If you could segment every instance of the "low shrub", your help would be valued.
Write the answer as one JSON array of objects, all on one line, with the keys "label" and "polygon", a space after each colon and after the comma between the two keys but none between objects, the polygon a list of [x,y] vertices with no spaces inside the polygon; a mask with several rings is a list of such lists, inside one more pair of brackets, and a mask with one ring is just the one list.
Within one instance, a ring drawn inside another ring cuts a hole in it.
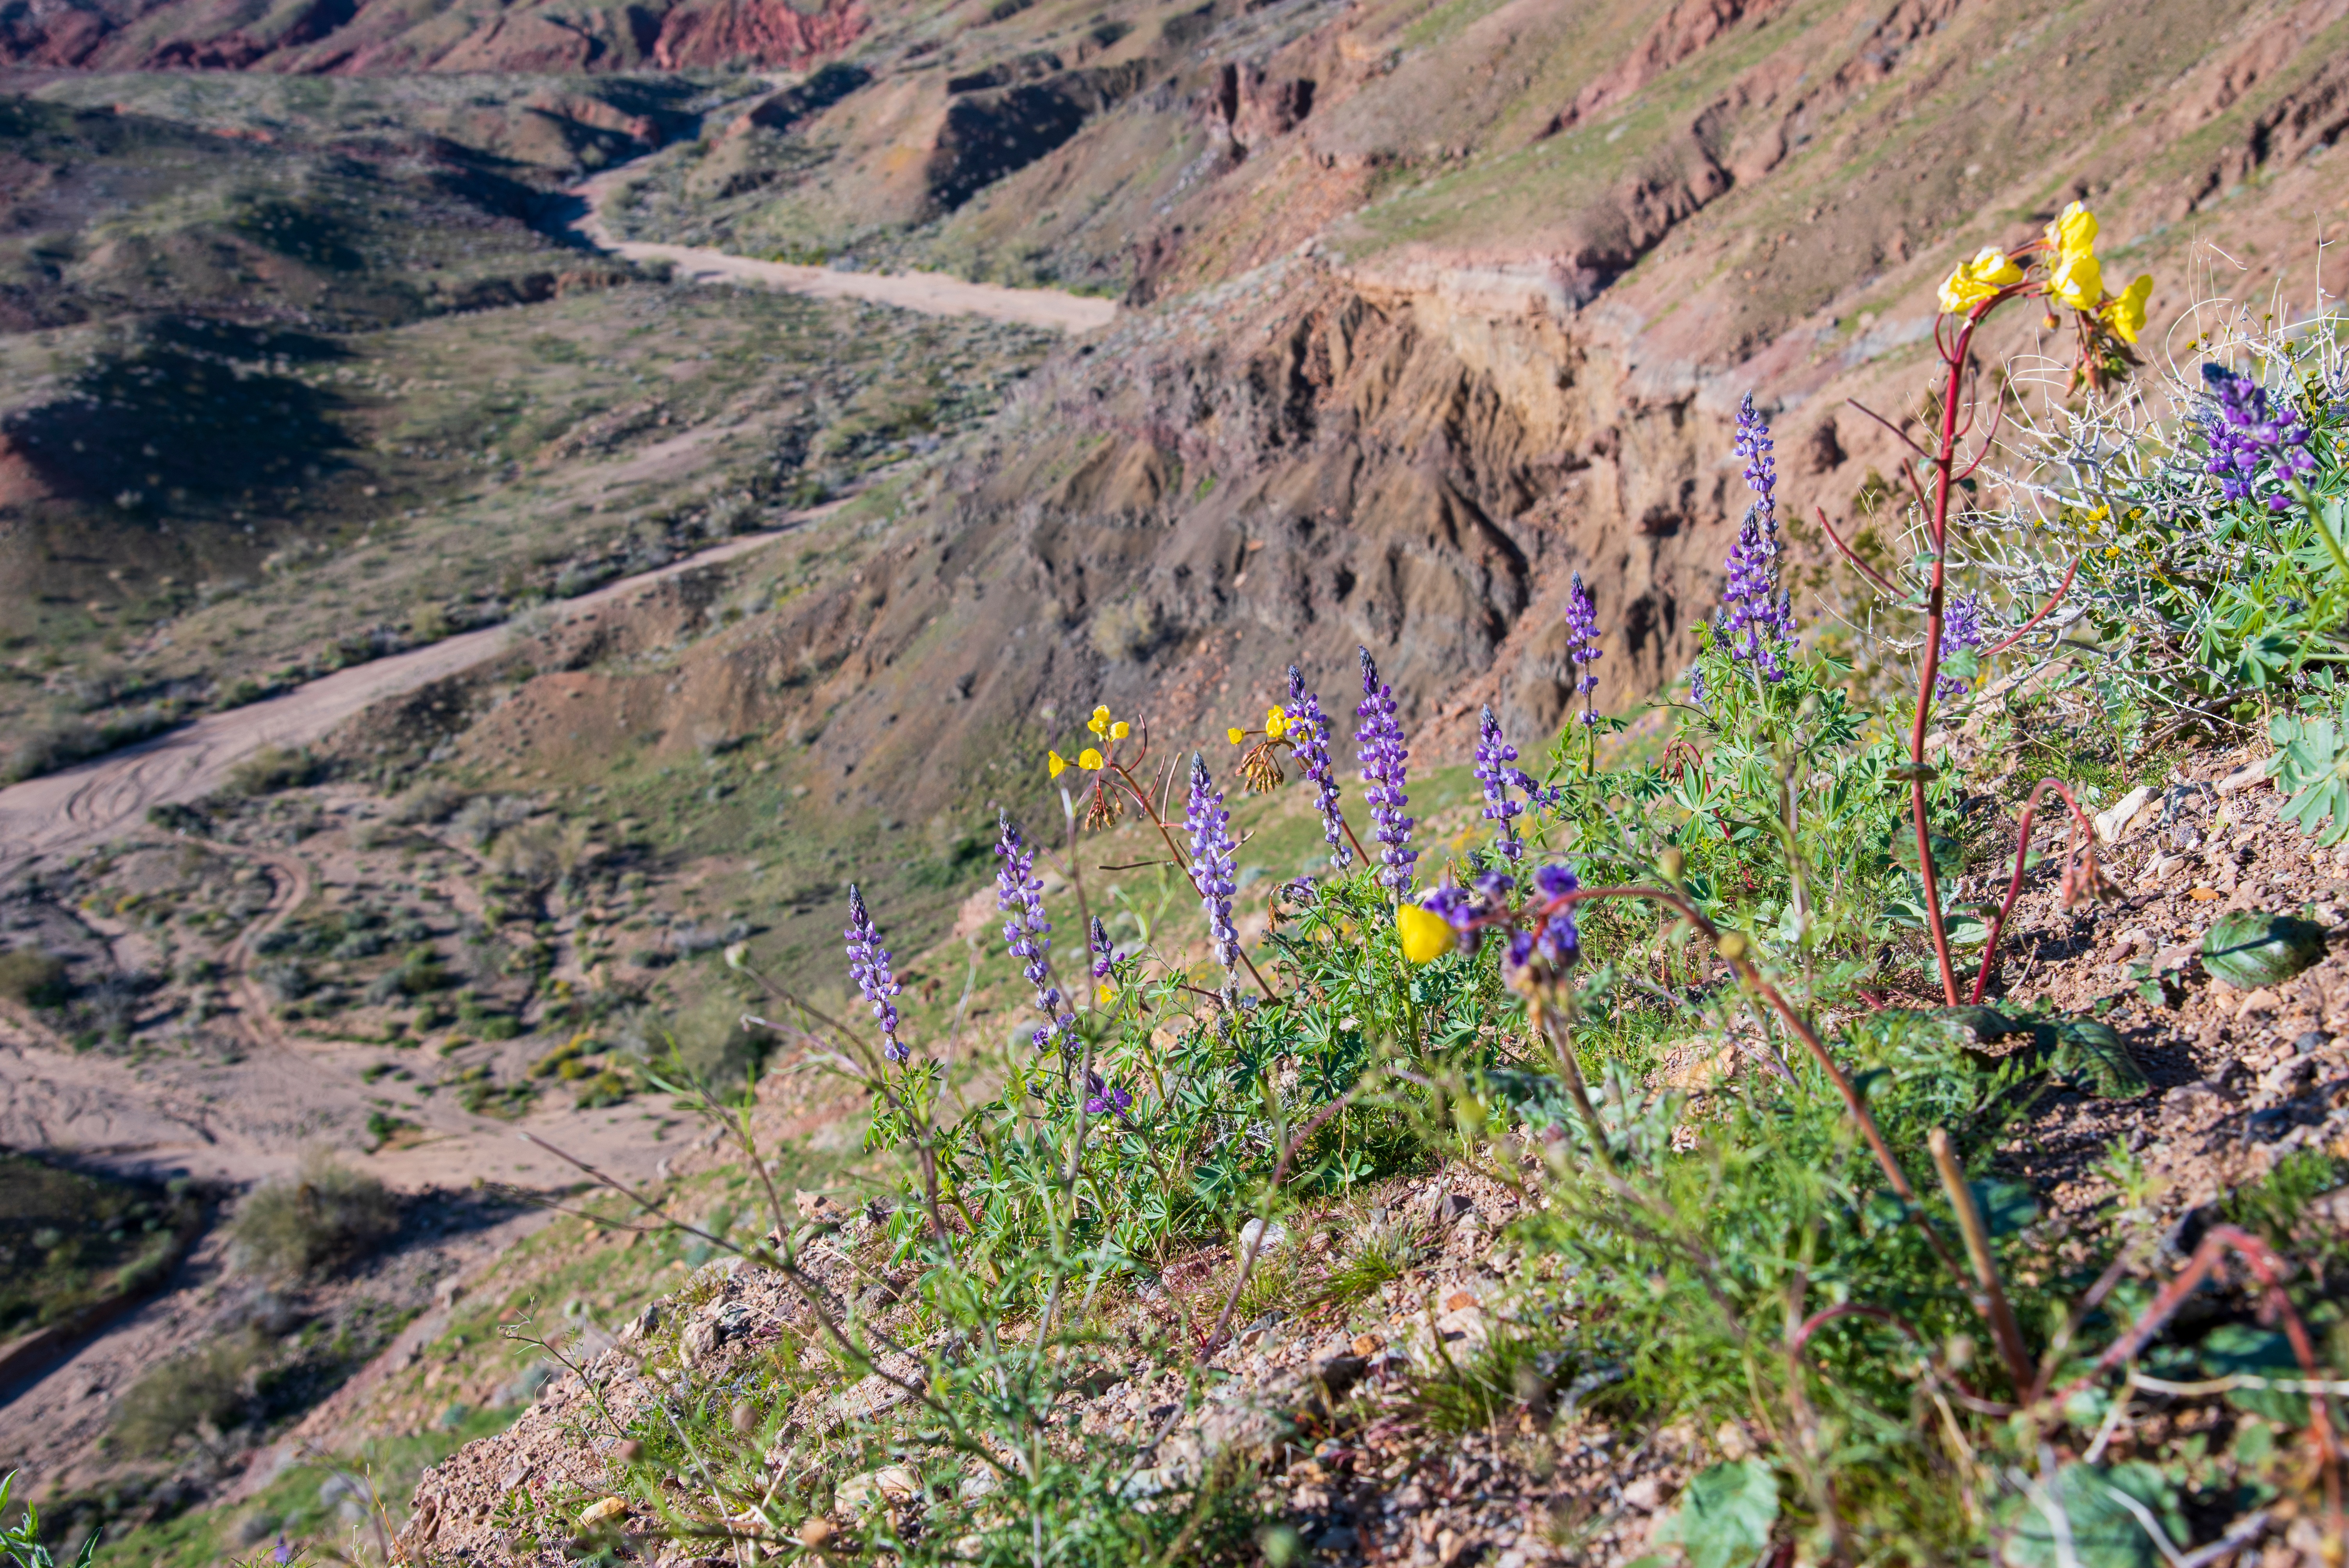
[{"label": "low shrub", "polygon": [[230,795],[254,798],[307,785],[317,777],[317,765],[305,748],[264,748],[231,769],[224,789]]},{"label": "low shrub", "polygon": [[122,1398],[113,1416],[112,1436],[119,1446],[132,1457],[150,1458],[167,1455],[185,1438],[225,1431],[243,1424],[253,1401],[253,1380],[265,1357],[256,1336],[244,1334],[219,1340],[153,1368],[134,1383]]},{"label": "low shrub", "polygon": [[0,995],[24,1006],[50,1008],[61,1005],[72,993],[65,964],[56,956],[35,949],[16,949],[0,954]]},{"label": "low shrub", "polygon": [[256,1273],[304,1280],[322,1276],[356,1257],[369,1244],[388,1235],[398,1227],[398,1200],[374,1177],[347,1170],[320,1150],[305,1155],[296,1177],[265,1183],[245,1199],[231,1225],[232,1236],[241,1263]]}]

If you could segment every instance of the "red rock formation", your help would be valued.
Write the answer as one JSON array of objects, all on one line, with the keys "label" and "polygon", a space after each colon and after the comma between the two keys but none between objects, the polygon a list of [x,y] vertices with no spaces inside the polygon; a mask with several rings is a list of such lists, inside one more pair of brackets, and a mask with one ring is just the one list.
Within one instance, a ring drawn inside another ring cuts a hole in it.
[{"label": "red rock formation", "polygon": [[688,0],[666,15],[653,50],[654,64],[666,70],[749,62],[799,69],[843,49],[864,32],[870,20],[860,0],[826,0],[823,8],[811,15],[795,10],[786,0]]}]

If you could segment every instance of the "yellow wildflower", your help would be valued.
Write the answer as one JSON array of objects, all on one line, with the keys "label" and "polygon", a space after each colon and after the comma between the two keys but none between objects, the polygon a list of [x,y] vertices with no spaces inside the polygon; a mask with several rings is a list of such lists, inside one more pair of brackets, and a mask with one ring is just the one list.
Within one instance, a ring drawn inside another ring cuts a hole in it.
[{"label": "yellow wildflower", "polygon": [[1998,246],[1986,246],[1972,259],[1961,264],[1940,286],[1940,305],[1946,314],[1961,315],[2004,288],[2023,280],[2023,272]]},{"label": "yellow wildflower", "polygon": [[2099,315],[2114,335],[2126,344],[2135,345],[2147,321],[2147,306],[2153,284],[2150,274],[2141,274],[2120,294],[2107,302]]},{"label": "yellow wildflower", "polygon": [[1056,750],[1048,751],[1048,769],[1050,777],[1056,779],[1063,772],[1067,766],[1067,761],[1059,755]]},{"label": "yellow wildflower", "polygon": [[1097,736],[1104,736],[1111,722],[1111,710],[1105,706],[1097,706],[1087,725],[1090,731]]},{"label": "yellow wildflower", "polygon": [[1098,750],[1089,748],[1081,752],[1078,759],[1078,765],[1085,769],[1098,771],[1103,767],[1103,758]]},{"label": "yellow wildflower", "polygon": [[1268,739],[1278,740],[1284,738],[1289,722],[1282,708],[1277,706],[1268,709],[1266,730]]},{"label": "yellow wildflower", "polygon": [[2048,291],[2052,297],[2078,311],[2094,312],[2104,298],[2100,264],[2094,253],[2082,250],[2064,255],[2054,268],[2049,279]]},{"label": "yellow wildflower", "polygon": [[1096,1005],[1106,1007],[1113,1004],[1116,997],[1116,988],[1105,980],[1096,984]]},{"label": "yellow wildflower", "polygon": [[1403,956],[1413,964],[1426,964],[1454,950],[1457,942],[1452,925],[1444,916],[1406,903],[1398,909],[1398,927]]},{"label": "yellow wildflower", "polygon": [[1112,740],[1121,740],[1128,737],[1131,731],[1129,724],[1125,721],[1116,721],[1110,727],[1109,737]]},{"label": "yellow wildflower", "polygon": [[1230,744],[1237,745],[1242,744],[1245,731],[1237,727],[1227,727],[1227,738]]},{"label": "yellow wildflower", "polygon": [[2093,244],[2099,232],[2097,221],[2080,201],[2075,201],[2044,231],[2049,243],[2060,260],[2066,261],[2091,254]]}]

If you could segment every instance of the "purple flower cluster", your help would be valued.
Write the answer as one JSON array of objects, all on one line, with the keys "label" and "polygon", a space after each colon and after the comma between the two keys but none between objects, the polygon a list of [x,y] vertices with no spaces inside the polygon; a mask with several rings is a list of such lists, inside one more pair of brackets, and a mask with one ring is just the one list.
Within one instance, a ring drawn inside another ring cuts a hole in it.
[{"label": "purple flower cluster", "polygon": [[894,999],[902,988],[893,975],[891,954],[881,944],[879,933],[870,917],[860,890],[854,883],[849,887],[850,922],[844,932],[851,975],[881,1026],[885,1057],[890,1061],[902,1062],[908,1058],[910,1049],[896,1038],[899,1016]]},{"label": "purple flower cluster", "polygon": [[1358,707],[1356,742],[1367,801],[1373,818],[1375,835],[1382,845],[1381,881],[1399,894],[1409,887],[1418,851],[1408,843],[1415,820],[1402,813],[1409,801],[1403,787],[1408,753],[1395,716],[1397,704],[1390,688],[1380,682],[1378,668],[1365,647],[1359,651],[1364,696]]},{"label": "purple flower cluster", "polygon": [[1083,1109],[1089,1116],[1115,1115],[1120,1120],[1131,1122],[1128,1115],[1133,1098],[1131,1092],[1106,1081],[1097,1073],[1087,1074],[1088,1099]]},{"label": "purple flower cluster", "polygon": [[1106,981],[1112,971],[1113,953],[1112,944],[1102,917],[1094,916],[1091,922],[1090,943],[1093,960],[1092,973],[1096,982]]},{"label": "purple flower cluster", "polygon": [[[1513,981],[1531,965],[1537,977],[1555,978],[1562,975],[1579,957],[1579,936],[1571,905],[1542,918],[1537,929],[1515,931],[1504,956],[1505,970]],[[1568,866],[1555,864],[1537,868],[1531,879],[1539,906],[1576,890],[1579,884],[1575,872]]]},{"label": "purple flower cluster", "polygon": [[1285,711],[1290,722],[1289,738],[1294,756],[1315,789],[1315,804],[1322,819],[1334,868],[1344,871],[1353,856],[1344,839],[1343,823],[1339,804],[1340,792],[1328,744],[1330,730],[1315,694],[1307,690],[1299,669],[1292,665],[1288,670],[1288,704]]},{"label": "purple flower cluster", "polygon": [[1576,688],[1587,703],[1581,719],[1587,727],[1597,723],[1593,696],[1599,682],[1589,667],[1602,656],[1594,603],[1578,573],[1572,573],[1564,625],[1568,640],[1565,656],[1581,674]]},{"label": "purple flower cluster", "polygon": [[[2253,498],[2261,462],[2269,462],[2271,481],[2293,479],[2304,481],[2316,474],[2317,462],[2308,449],[2310,431],[2306,422],[2287,407],[2282,407],[2258,382],[2210,362],[2201,371],[2211,399],[2203,409],[2202,422],[2210,454],[2205,470],[2220,480],[2222,493],[2230,501]],[[2292,499],[2271,482],[2263,500],[2271,511],[2288,511]]]},{"label": "purple flower cluster", "polygon": [[1239,940],[1232,915],[1237,889],[1233,846],[1223,794],[1213,788],[1212,778],[1202,757],[1195,753],[1185,820],[1192,845],[1191,874],[1203,898],[1217,962],[1229,976],[1240,959]]},{"label": "purple flower cluster", "polygon": [[1006,814],[999,816],[999,830],[995,851],[999,862],[997,882],[999,909],[1007,915],[1002,932],[1009,953],[1023,962],[1023,973],[1035,990],[1037,1006],[1049,1021],[1034,1029],[1033,1043],[1038,1049],[1047,1048],[1056,1029],[1062,1035],[1064,1045],[1073,1041],[1073,1021],[1063,1015],[1061,992],[1051,983],[1047,957],[1050,927],[1042,905],[1042,881],[1033,874],[1035,852]]},{"label": "purple flower cluster", "polygon": [[1778,681],[1788,672],[1784,653],[1798,629],[1791,606],[1791,595],[1780,590],[1775,500],[1774,442],[1767,425],[1754,410],[1750,392],[1742,401],[1734,451],[1746,459],[1745,481],[1758,498],[1743,519],[1738,541],[1729,554],[1720,631],[1734,659],[1752,664],[1765,681]]},{"label": "purple flower cluster", "polygon": [[1510,874],[1498,871],[1487,871],[1478,875],[1470,888],[1447,882],[1431,891],[1420,900],[1420,906],[1444,918],[1459,933],[1465,934],[1506,913],[1507,896],[1516,884]]},{"label": "purple flower cluster", "polygon": [[1479,737],[1475,750],[1475,776],[1481,784],[1485,803],[1481,816],[1499,825],[1495,848],[1502,857],[1514,863],[1522,857],[1523,848],[1514,820],[1525,810],[1522,803],[1509,799],[1508,788],[1524,777],[1513,766],[1519,753],[1506,742],[1490,706],[1485,706],[1481,711]]},{"label": "purple flower cluster", "polygon": [[[1944,659],[1958,652],[1982,649],[1987,641],[1980,596],[1961,593],[1949,600],[1944,608],[1941,652]],[[1966,692],[1969,683],[1962,678],[1943,673],[1937,678],[1935,694],[1937,701],[1948,701]]]}]

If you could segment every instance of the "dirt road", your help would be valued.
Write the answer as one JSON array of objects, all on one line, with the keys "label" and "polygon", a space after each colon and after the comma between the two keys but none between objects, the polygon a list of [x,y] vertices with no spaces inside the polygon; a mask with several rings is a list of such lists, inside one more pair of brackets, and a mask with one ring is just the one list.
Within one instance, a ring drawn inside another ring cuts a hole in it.
[{"label": "dirt road", "polygon": [[[0,789],[0,881],[21,872],[36,857],[66,854],[108,841],[138,827],[150,806],[195,800],[220,789],[233,765],[266,747],[296,747],[311,743],[371,704],[461,672],[500,653],[512,633],[502,624],[472,631],[322,677],[270,699],[206,716],[179,729],[67,769]],[[571,615],[626,597],[665,578],[747,553],[772,542],[810,513],[780,530],[736,537],[656,572],[626,578],[554,607],[558,615]]]},{"label": "dirt road", "polygon": [[1120,309],[1114,301],[1049,289],[1022,289],[976,284],[937,273],[865,273],[758,260],[708,248],[624,240],[612,233],[603,217],[603,204],[630,176],[625,166],[590,178],[568,192],[577,205],[557,215],[556,225],[603,250],[634,262],[667,262],[685,276],[697,281],[751,284],[821,298],[857,298],[931,315],[971,315],[1064,332],[1083,333],[1110,325]]}]

